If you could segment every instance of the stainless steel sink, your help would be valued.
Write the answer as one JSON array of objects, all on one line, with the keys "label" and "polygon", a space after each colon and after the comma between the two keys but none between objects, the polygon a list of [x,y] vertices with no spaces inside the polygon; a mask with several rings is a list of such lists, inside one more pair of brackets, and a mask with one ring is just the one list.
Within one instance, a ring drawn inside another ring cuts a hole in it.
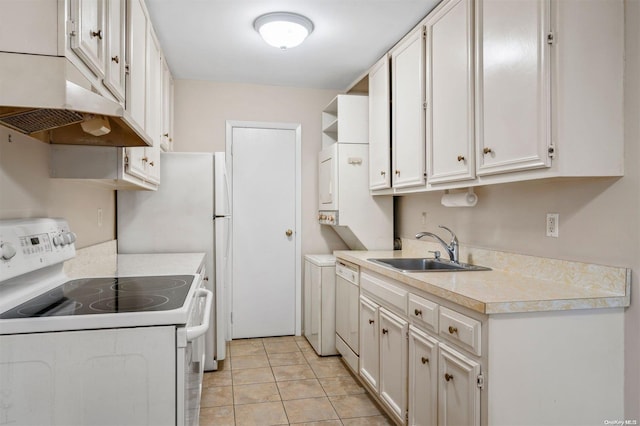
[{"label": "stainless steel sink", "polygon": [[472,271],[484,271],[491,270],[490,268],[463,263],[455,263],[447,260],[430,258],[370,258],[369,261],[377,264],[395,269],[402,272],[435,272]]}]

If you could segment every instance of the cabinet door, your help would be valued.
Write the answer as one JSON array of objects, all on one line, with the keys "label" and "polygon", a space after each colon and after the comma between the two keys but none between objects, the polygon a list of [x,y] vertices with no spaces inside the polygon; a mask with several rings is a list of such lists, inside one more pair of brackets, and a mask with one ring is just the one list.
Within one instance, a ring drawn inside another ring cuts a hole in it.
[{"label": "cabinet door", "polygon": [[412,326],[409,329],[409,384],[408,419],[409,425],[437,425],[437,394],[438,372],[438,341]]},{"label": "cabinet door", "polygon": [[105,48],[104,41],[107,35],[105,27],[104,10],[104,4],[103,0],[72,0],[71,4],[71,19],[75,24],[75,30],[72,34],[71,41],[71,48],[82,60],[99,78],[103,78],[105,74],[104,65],[104,56]]},{"label": "cabinet door", "polygon": [[360,376],[372,387],[374,391],[378,392],[379,388],[379,335],[378,312],[378,305],[362,295],[360,298]]},{"label": "cabinet door", "polygon": [[169,67],[164,57],[162,63],[162,135],[161,146],[164,151],[173,151],[173,106],[174,88],[173,79]]},{"label": "cabinet door", "polygon": [[477,385],[477,379],[480,372],[480,365],[475,361],[463,355],[444,344],[440,344],[438,367],[439,375],[438,398],[438,424],[443,426],[472,425],[480,426],[480,389]]},{"label": "cabinet door", "polygon": [[549,0],[522,0],[517,2],[496,0],[477,0],[477,45],[478,53],[477,120],[478,174],[482,175],[551,166],[551,159],[548,152],[550,143],[550,72],[548,35],[550,30]]},{"label": "cabinet door", "polygon": [[391,158],[391,144],[390,85],[389,61],[387,54],[373,66],[369,74],[369,157],[370,161],[369,170],[369,178],[370,190],[391,188],[390,162]]},{"label": "cabinet door", "polygon": [[145,128],[145,122],[146,114],[145,110],[146,98],[146,55],[147,19],[142,5],[140,0],[129,0],[127,3],[128,7],[127,22],[127,66],[126,97],[125,108],[132,118],[141,128]]},{"label": "cabinet door", "polygon": [[401,423],[405,423],[407,407],[407,361],[408,339],[408,322],[383,308],[379,308],[380,336],[380,396],[390,408],[392,412]]},{"label": "cabinet door", "polygon": [[393,186],[397,188],[423,185],[425,181],[425,147],[424,74],[424,31],[421,26],[399,45],[392,53],[392,128]]},{"label": "cabinet door", "polygon": [[475,163],[473,87],[474,56],[473,45],[473,12],[471,0],[452,0],[426,21],[427,36],[426,40],[427,52],[426,88],[427,92],[427,155],[429,164],[428,179],[430,183],[457,181],[475,178]]},{"label": "cabinet door", "polygon": [[125,98],[125,42],[126,2],[119,0],[107,0],[106,15],[106,24],[108,33],[106,39],[107,43],[106,64],[105,69],[106,73],[104,83],[119,101],[124,102]]},{"label": "cabinet door", "polygon": [[149,25],[147,37],[147,63],[146,67],[147,71],[146,76],[147,85],[146,94],[146,109],[145,131],[153,139],[153,147],[144,147],[147,160],[147,180],[156,183],[160,182],[160,152],[162,121],[162,102],[161,98],[162,82],[161,50],[158,40]]}]

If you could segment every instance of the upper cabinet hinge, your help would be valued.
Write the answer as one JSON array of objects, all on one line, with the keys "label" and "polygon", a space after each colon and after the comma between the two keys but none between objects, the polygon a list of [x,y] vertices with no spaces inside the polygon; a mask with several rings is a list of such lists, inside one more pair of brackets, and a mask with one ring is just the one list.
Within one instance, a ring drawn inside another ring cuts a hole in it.
[{"label": "upper cabinet hinge", "polygon": [[553,32],[548,32],[546,38],[547,44],[553,45],[555,41],[555,37]]},{"label": "upper cabinet hinge", "polygon": [[548,155],[550,158],[554,158],[555,154],[555,147],[552,143],[548,148]]},{"label": "upper cabinet hinge", "polygon": [[423,110],[427,110],[428,104],[427,102],[423,102]]},{"label": "upper cabinet hinge", "polygon": [[68,35],[72,37],[76,36],[76,25],[74,21],[72,20],[68,20],[67,23]]},{"label": "upper cabinet hinge", "polygon": [[481,389],[483,389],[484,385],[484,377],[482,373],[477,376],[477,387]]},{"label": "upper cabinet hinge", "polygon": [[422,37],[425,41],[427,37],[427,33],[426,29],[423,29],[422,36]]}]

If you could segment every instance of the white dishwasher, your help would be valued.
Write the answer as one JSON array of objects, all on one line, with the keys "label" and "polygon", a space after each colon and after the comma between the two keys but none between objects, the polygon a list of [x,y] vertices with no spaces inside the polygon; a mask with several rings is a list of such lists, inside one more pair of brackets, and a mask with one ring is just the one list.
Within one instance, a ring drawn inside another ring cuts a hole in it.
[{"label": "white dishwasher", "polygon": [[339,259],[336,263],[336,322],[335,326],[336,334],[336,348],[351,369],[357,375],[359,371],[359,295],[360,291],[359,282],[359,266]]},{"label": "white dishwasher", "polygon": [[336,337],[335,333],[336,317],[335,257],[331,255],[305,255],[304,300],[304,335],[317,353],[322,356],[337,354],[336,347]]}]

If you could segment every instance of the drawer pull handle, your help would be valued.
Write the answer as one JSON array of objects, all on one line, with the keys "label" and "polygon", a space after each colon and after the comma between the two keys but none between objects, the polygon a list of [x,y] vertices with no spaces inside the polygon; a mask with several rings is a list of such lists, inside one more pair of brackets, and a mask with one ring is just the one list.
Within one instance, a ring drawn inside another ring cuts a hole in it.
[{"label": "drawer pull handle", "polygon": [[483,150],[483,154],[488,154],[493,152],[491,148],[485,147]]},{"label": "drawer pull handle", "polygon": [[458,333],[458,329],[456,327],[450,326],[448,328],[449,333],[452,334],[456,334]]},{"label": "drawer pull handle", "polygon": [[388,333],[388,329],[383,328],[382,330],[382,334],[386,334]]},{"label": "drawer pull handle", "polygon": [[422,311],[418,309],[415,309],[414,312],[415,316],[422,316]]},{"label": "drawer pull handle", "polygon": [[373,324],[376,322],[372,319],[367,320],[369,321],[369,324]]},{"label": "drawer pull handle", "polygon": [[90,29],[90,34],[91,38],[96,37],[98,37],[99,40],[102,40],[103,38],[103,34],[102,30],[95,31],[91,30]]},{"label": "drawer pull handle", "polygon": [[422,357],[421,360],[422,364],[426,364],[429,363],[429,359],[425,357]]},{"label": "drawer pull handle", "polygon": [[465,160],[465,157],[462,155],[458,155],[457,157],[457,161],[460,162]]},{"label": "drawer pull handle", "polygon": [[447,373],[446,372],[444,376],[446,381],[448,382],[452,380],[453,380],[454,376]]}]

